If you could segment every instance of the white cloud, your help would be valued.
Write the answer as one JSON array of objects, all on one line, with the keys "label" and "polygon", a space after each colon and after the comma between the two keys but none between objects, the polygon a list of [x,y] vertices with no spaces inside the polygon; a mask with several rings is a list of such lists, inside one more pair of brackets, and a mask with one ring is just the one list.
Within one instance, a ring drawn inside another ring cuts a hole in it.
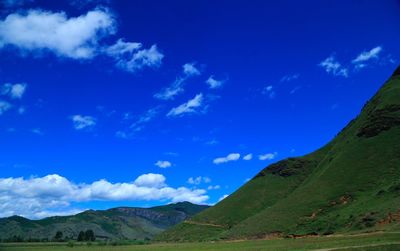
[{"label": "white cloud", "polygon": [[219,190],[221,188],[220,185],[215,185],[213,186],[211,185],[207,187],[207,190]]},{"label": "white cloud", "polygon": [[134,182],[135,185],[143,187],[157,187],[155,188],[165,187],[166,185],[165,183],[166,179],[163,175],[159,174],[147,173],[149,174],[144,174],[138,177]]},{"label": "white cloud", "polygon": [[73,125],[76,130],[80,130],[93,128],[96,124],[97,119],[91,116],[75,115],[74,114],[71,118]]},{"label": "white cloud", "polygon": [[200,71],[195,67],[195,63],[187,63],[182,66],[182,72],[181,76],[176,77],[175,81],[170,84],[170,86],[164,88],[159,92],[153,95],[154,98],[162,100],[172,100],[178,95],[184,92],[184,88],[183,88],[187,80],[191,77],[195,76],[200,75]]},{"label": "white cloud", "polygon": [[206,81],[206,82],[209,86],[210,89],[216,89],[222,87],[222,86],[224,83],[224,81],[223,80],[219,80],[215,79],[213,75],[211,75]]},{"label": "white cloud", "polygon": [[378,46],[369,51],[365,51],[359,54],[356,58],[352,60],[352,63],[357,64],[365,62],[371,59],[376,59],[379,57],[379,53],[382,51],[382,47]]},{"label": "white cloud", "polygon": [[[117,137],[123,138],[127,139],[132,137],[135,133],[140,131],[144,128],[146,124],[153,120],[159,113],[161,108],[158,105],[157,107],[151,108],[148,110],[142,115],[125,130],[123,131],[117,131],[116,134]],[[132,117],[130,113],[125,113],[124,116],[124,120],[130,120]]]},{"label": "white cloud", "polygon": [[281,78],[280,82],[287,82],[298,79],[300,75],[298,74],[295,74],[291,75],[286,75]]},{"label": "white cloud", "polygon": [[125,55],[127,51],[132,50],[128,45],[124,47],[126,48],[122,48],[120,52],[113,56],[117,61],[116,65],[121,69],[130,72],[135,72],[144,68],[145,67],[154,68],[158,68],[161,64],[164,56],[158,49],[156,45],[152,45],[149,49],[142,49],[137,51],[133,53],[127,53],[132,55],[128,58],[120,54],[123,50]]},{"label": "white cloud", "polygon": [[187,182],[188,183],[194,185],[200,185],[202,183],[210,183],[211,181],[212,180],[208,177],[205,177],[200,176],[196,177],[190,177]]},{"label": "white cloud", "polygon": [[265,95],[269,95],[267,96],[272,99],[275,98],[276,94],[277,93],[273,90],[273,86],[271,85],[264,87],[263,92],[261,92]]},{"label": "white cloud", "polygon": [[223,200],[229,196],[230,195],[226,194],[222,196],[221,196],[218,201],[219,202]]},{"label": "white cloud", "polygon": [[49,51],[54,53],[59,56],[77,59],[88,59],[94,57],[98,52],[98,42],[104,36],[112,34],[115,32],[114,18],[105,10],[96,9],[88,12],[84,15],[68,18],[64,12],[50,12],[39,10],[30,10],[25,14],[16,13],[10,14],[2,21],[0,21],[0,48],[7,45],[14,46],[22,51],[33,52]]},{"label": "white cloud", "polygon": [[20,215],[31,218],[38,218],[46,216],[62,214],[62,212],[67,212],[80,211],[71,207],[71,202],[106,201],[167,201],[171,202],[188,201],[195,203],[204,203],[209,198],[206,194],[206,190],[200,189],[191,189],[184,187],[172,188],[165,183],[166,179],[163,175],[150,173],[139,176],[134,182],[122,183],[112,183],[102,179],[89,184],[83,183],[78,184],[70,181],[64,177],[56,174],[48,175],[43,177],[19,178],[0,178],[0,217],[4,217],[14,215]]},{"label": "white cloud", "polygon": [[260,155],[259,156],[259,160],[272,160],[276,158],[277,154],[277,152],[273,152],[275,153],[268,153]]},{"label": "white cloud", "polygon": [[1,89],[0,94],[4,95],[8,95],[10,98],[15,99],[21,99],[24,94],[26,90],[27,86],[25,83],[19,83],[15,84],[5,83]]},{"label": "white cloud", "polygon": [[142,47],[142,44],[141,43],[133,42],[125,42],[122,38],[118,40],[117,41],[114,45],[108,46],[110,47],[105,48],[105,53],[110,56],[116,58],[126,55],[130,56],[132,53],[138,50]]},{"label": "white cloud", "polygon": [[157,166],[161,168],[167,168],[172,166],[171,162],[167,161],[158,160],[155,164]]},{"label": "white cloud", "polygon": [[43,131],[39,128],[33,128],[32,130],[31,128],[31,132],[38,135],[44,135]]},{"label": "white cloud", "polygon": [[352,60],[352,62],[355,66],[355,70],[359,70],[366,67],[368,65],[368,61],[370,61],[373,59],[377,60],[379,57],[380,52],[383,50],[382,47],[378,46],[369,51],[365,51],[359,54],[356,58]]},{"label": "white cloud", "polygon": [[244,156],[243,159],[244,160],[250,160],[254,157],[253,156],[252,154],[248,154]]},{"label": "white cloud", "polygon": [[318,65],[323,68],[324,68],[326,72],[334,75],[335,76],[349,77],[348,76],[348,69],[343,67],[342,66],[335,58],[334,56],[330,56],[324,60]]},{"label": "white cloud", "polygon": [[293,88],[290,92],[291,95],[295,93],[296,92],[301,89],[301,86],[296,86],[298,87]]},{"label": "white cloud", "polygon": [[5,101],[0,100],[0,115],[1,115],[7,111],[12,108],[12,105],[9,103]]},{"label": "white cloud", "polygon": [[199,112],[199,108],[202,106],[203,102],[203,94],[201,93],[199,94],[198,94],[192,99],[183,104],[180,105],[180,106],[172,108],[168,113],[167,115],[168,117],[181,116],[188,113],[195,113]]},{"label": "white cloud", "polygon": [[165,88],[164,88],[159,92],[155,94],[154,93],[154,98],[162,100],[173,100],[175,97],[176,96],[183,92],[184,92],[183,86],[185,81],[186,81],[186,78],[182,77],[177,77],[175,81],[169,86]]},{"label": "white cloud", "polygon": [[230,154],[229,154],[225,157],[223,157],[215,158],[213,161],[214,164],[220,164],[232,161],[236,161],[240,158],[240,154],[238,153],[232,153]]},{"label": "white cloud", "polygon": [[196,69],[195,63],[187,63],[182,66],[183,68],[183,73],[187,76],[197,76],[201,74],[199,69],[197,67]]}]

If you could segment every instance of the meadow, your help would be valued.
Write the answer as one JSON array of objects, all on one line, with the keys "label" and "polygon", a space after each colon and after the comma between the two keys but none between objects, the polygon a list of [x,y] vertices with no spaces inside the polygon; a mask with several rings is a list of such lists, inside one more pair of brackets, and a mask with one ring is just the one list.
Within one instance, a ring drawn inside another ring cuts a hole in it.
[{"label": "meadow", "polygon": [[210,242],[188,243],[158,243],[142,245],[119,245],[115,246],[107,245],[105,246],[98,243],[92,243],[88,245],[85,243],[74,243],[73,247],[67,246],[67,243],[8,243],[0,244],[0,250],[4,251],[8,250],[13,251],[43,250],[65,251],[71,250],[82,251],[92,250],[109,251],[149,251],[154,250],[169,251],[192,250],[203,250],[207,251],[214,250],[223,250],[230,251],[249,250],[253,251],[266,250],[280,251],[287,250],[318,250],[322,251],[337,250],[344,250],[348,251],[355,250],[359,251],[364,250],[385,250],[389,251],[400,250],[400,232],[394,232],[390,233],[376,233],[340,236],[311,237],[294,239],[251,240],[224,242]]}]

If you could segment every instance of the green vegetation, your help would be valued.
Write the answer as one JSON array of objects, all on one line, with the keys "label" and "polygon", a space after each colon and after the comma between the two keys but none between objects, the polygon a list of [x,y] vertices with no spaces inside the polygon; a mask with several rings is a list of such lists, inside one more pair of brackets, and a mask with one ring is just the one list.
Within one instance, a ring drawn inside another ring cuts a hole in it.
[{"label": "green vegetation", "polygon": [[352,121],[329,143],[317,151],[302,157],[286,159],[271,165],[263,170],[244,186],[221,202],[195,216],[191,219],[175,226],[159,235],[157,239],[161,241],[207,241],[219,239],[266,238],[278,236],[285,237],[328,235],[334,233],[349,233],[367,231],[394,231],[400,229],[400,67],[371,100],[367,103],[358,117]]},{"label": "green vegetation", "polygon": [[0,251],[25,251],[38,250],[45,251],[49,250],[60,251],[86,251],[91,250],[114,251],[150,251],[154,250],[161,251],[178,251],[182,250],[189,251],[191,250],[196,251],[200,250],[207,251],[215,250],[230,251],[246,251],[244,250],[259,251],[263,250],[272,251],[303,250],[354,250],[358,251],[367,250],[375,250],[397,251],[400,247],[400,233],[377,233],[373,234],[352,236],[341,236],[319,237],[293,239],[295,238],[286,239],[260,240],[253,240],[229,242],[208,242],[186,243],[172,243],[152,244],[136,243],[141,245],[135,245],[132,243],[93,243],[89,246],[84,243],[76,243],[72,245],[52,243],[28,243],[4,244],[0,246]]},{"label": "green vegetation", "polygon": [[0,219],[0,242],[42,242],[55,241],[57,242],[73,240],[83,241],[106,240],[121,240],[126,239],[135,240],[146,240],[151,238],[155,235],[209,207],[196,205],[186,202],[185,202],[150,208],[136,208],[122,207],[101,211],[89,210],[79,214],[71,216],[59,217],[51,217],[40,220],[30,220],[22,217],[16,216]]}]

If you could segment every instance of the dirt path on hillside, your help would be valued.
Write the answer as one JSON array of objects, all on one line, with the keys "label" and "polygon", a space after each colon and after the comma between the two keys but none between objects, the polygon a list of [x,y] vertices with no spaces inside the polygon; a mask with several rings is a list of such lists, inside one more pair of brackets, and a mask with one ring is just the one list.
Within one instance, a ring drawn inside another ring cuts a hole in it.
[{"label": "dirt path on hillside", "polygon": [[225,228],[225,226],[216,224],[208,223],[197,222],[189,220],[183,222],[185,223],[195,225],[207,226],[211,226],[216,227]]}]

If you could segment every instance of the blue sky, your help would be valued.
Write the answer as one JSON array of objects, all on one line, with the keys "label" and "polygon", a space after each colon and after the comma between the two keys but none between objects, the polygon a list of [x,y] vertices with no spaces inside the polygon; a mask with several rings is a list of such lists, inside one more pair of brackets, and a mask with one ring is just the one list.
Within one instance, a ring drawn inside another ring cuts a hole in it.
[{"label": "blue sky", "polygon": [[353,118],[395,69],[400,59],[400,1],[281,1],[274,3],[263,1],[162,1],[74,0],[52,1],[30,0],[1,0],[0,5],[0,204],[1,216],[21,215],[33,218],[74,213],[88,208],[104,209],[116,206],[149,206],[187,200],[197,203],[212,204],[234,191],[267,165],[290,156],[301,156],[324,145]]}]

